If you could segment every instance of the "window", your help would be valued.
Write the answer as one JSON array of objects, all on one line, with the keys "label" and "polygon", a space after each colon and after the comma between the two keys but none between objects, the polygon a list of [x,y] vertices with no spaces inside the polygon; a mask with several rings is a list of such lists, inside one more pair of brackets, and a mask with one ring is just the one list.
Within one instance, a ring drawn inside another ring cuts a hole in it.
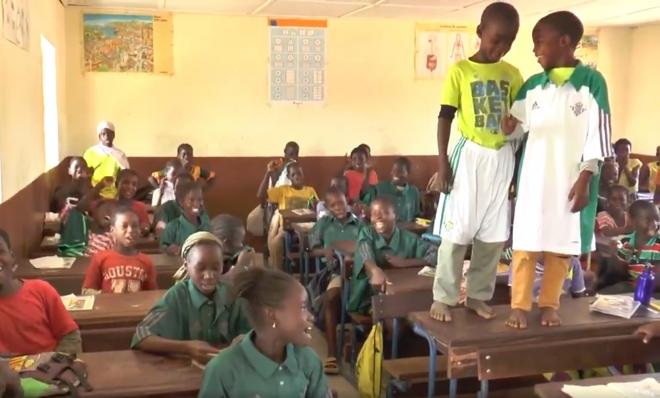
[{"label": "window", "polygon": [[43,107],[44,115],[43,119],[44,125],[45,165],[46,170],[50,169],[58,165],[60,160],[59,155],[59,126],[57,102],[57,85],[56,50],[54,46],[41,34],[42,70]]}]

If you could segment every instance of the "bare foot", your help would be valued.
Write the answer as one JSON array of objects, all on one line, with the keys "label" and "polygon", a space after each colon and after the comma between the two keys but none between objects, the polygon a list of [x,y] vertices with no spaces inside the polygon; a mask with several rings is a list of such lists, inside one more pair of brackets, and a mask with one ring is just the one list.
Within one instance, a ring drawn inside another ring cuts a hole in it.
[{"label": "bare foot", "polygon": [[540,308],[541,314],[541,326],[553,327],[560,326],[561,322],[558,312],[555,308],[546,307]]},{"label": "bare foot", "polygon": [[527,329],[527,320],[526,315],[524,311],[520,309],[512,309],[511,313],[510,313],[509,317],[505,323],[505,325],[512,328],[521,329]]},{"label": "bare foot", "polygon": [[468,297],[465,304],[466,307],[474,312],[479,316],[485,319],[490,319],[495,318],[496,314],[491,307],[487,305],[484,301],[473,299]]},{"label": "bare foot", "polygon": [[435,300],[430,309],[430,314],[431,318],[444,322],[451,322],[452,318],[451,317],[449,306],[443,303]]}]

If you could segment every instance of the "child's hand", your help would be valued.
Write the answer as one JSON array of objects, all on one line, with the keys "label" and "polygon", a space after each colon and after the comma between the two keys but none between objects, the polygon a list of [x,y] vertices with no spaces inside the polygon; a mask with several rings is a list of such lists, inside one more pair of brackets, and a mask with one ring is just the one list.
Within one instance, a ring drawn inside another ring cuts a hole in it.
[{"label": "child's hand", "polygon": [[194,359],[198,362],[202,364],[206,364],[212,357],[220,351],[218,348],[212,346],[208,343],[204,341],[196,340],[186,341],[186,351],[189,356]]},{"label": "child's hand", "polygon": [[384,292],[386,284],[390,284],[390,281],[388,280],[386,275],[382,269],[376,266],[371,272],[369,276],[370,284]]},{"label": "child's hand", "polygon": [[385,254],[385,258],[389,264],[393,266],[394,267],[399,267],[397,268],[405,267],[405,259],[401,257],[390,254]]},{"label": "child's hand", "polygon": [[7,398],[16,398],[23,397],[23,392],[19,376],[12,370],[9,367],[6,361],[0,361],[0,397]]},{"label": "child's hand", "polygon": [[173,245],[168,246],[166,250],[166,253],[173,256],[177,256],[179,255],[181,251],[181,247],[175,244],[171,244]]},{"label": "child's hand", "polygon": [[446,155],[440,157],[438,172],[438,183],[440,192],[446,194],[450,192],[453,181],[453,173],[448,159]]},{"label": "child's hand", "polygon": [[575,183],[569,193],[568,200],[574,202],[571,208],[571,212],[576,213],[580,211],[585,208],[588,204],[589,200],[589,189],[588,182],[583,182],[586,180],[579,178]]},{"label": "child's hand", "polygon": [[278,170],[279,162],[278,160],[273,160],[267,163],[267,172],[272,173],[273,173]]},{"label": "child's hand", "polygon": [[113,185],[114,183],[114,177],[110,176],[106,176],[101,179],[98,184],[101,188],[105,188]]},{"label": "child's hand", "polygon": [[660,322],[653,322],[640,326],[633,334],[640,336],[644,343],[649,343],[652,339],[660,334]]},{"label": "child's hand", "polygon": [[512,134],[515,130],[519,122],[517,119],[509,114],[502,116],[501,124],[501,128],[502,132],[506,135],[508,135]]}]

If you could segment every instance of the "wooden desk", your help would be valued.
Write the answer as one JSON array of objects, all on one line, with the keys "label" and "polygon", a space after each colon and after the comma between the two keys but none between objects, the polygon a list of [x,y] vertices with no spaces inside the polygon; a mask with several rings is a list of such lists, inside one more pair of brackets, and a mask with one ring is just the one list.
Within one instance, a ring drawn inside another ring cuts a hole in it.
[{"label": "wooden desk", "polygon": [[429,226],[424,226],[426,225],[419,224],[413,221],[402,221],[397,223],[397,226],[401,229],[403,229],[421,236],[423,234],[429,230]]},{"label": "wooden desk", "polygon": [[[41,270],[33,267],[28,259],[17,259],[18,268],[16,273],[17,277],[25,279],[41,279],[45,280],[55,287],[59,294],[64,295],[73,293],[79,295],[85,274],[90,262],[90,257],[80,257],[75,260],[72,267],[68,269],[47,269]],[[171,287],[174,283],[172,276],[182,263],[182,259],[178,257],[161,254],[149,254],[156,268],[158,284],[159,288],[165,289]]]},{"label": "wooden desk", "polygon": [[[588,307],[593,298],[566,299],[562,300],[560,312],[563,326],[551,328],[540,326],[540,315],[537,309],[528,316],[528,328],[520,330],[509,328],[504,325],[510,310],[510,305],[493,306],[497,316],[492,320],[485,320],[462,308],[452,310],[452,323],[444,323],[431,319],[428,311],[411,313],[408,317],[414,324],[415,332],[429,341],[429,374],[435,375],[435,358],[437,350],[448,356],[447,375],[451,380],[450,391],[455,391],[457,379],[478,376],[482,381],[482,389],[488,390],[488,380],[502,371],[494,366],[493,361],[508,357],[509,377],[538,373],[587,367],[603,366],[611,358],[610,365],[620,363],[621,356],[636,355],[646,350],[653,356],[660,345],[643,347],[640,338],[631,335],[635,329],[650,320],[644,317],[626,319],[590,312]],[[621,350],[621,345],[602,343],[608,339],[621,340],[626,346],[627,350]],[[429,397],[434,394],[432,382],[429,386]],[[521,355],[520,350],[525,350],[529,355]],[[511,352],[517,353],[515,358],[509,357]]]},{"label": "wooden desk", "polygon": [[534,390],[537,396],[541,398],[569,398],[571,397],[561,391],[563,386],[567,384],[569,385],[584,386],[604,385],[610,383],[615,382],[615,383],[640,381],[647,378],[653,378],[660,381],[660,373],[656,373],[652,374],[630,375],[596,378],[566,382],[556,382],[539,384],[534,387]]},{"label": "wooden desk", "polygon": [[[136,247],[142,252],[148,254],[156,254],[161,253],[159,241],[153,236],[147,237],[142,237],[137,240]],[[56,255],[58,247],[57,244],[49,244],[45,245],[41,245],[36,251],[30,253],[30,258],[36,258],[40,257]]]},{"label": "wooden desk", "polygon": [[89,352],[119,350],[125,350],[130,348],[130,342],[135,331],[137,324],[142,321],[148,312],[163,295],[166,290],[157,290],[153,291],[144,291],[128,294],[102,294],[95,296],[94,310],[84,311],[76,311],[70,312],[73,318],[79,326],[81,332],[84,352]]},{"label": "wooden desk", "polygon": [[174,358],[133,351],[108,351],[110,352],[83,353],[80,358],[86,362],[89,376],[89,381],[94,390],[89,392],[81,390],[81,397],[90,398],[128,398],[139,397],[162,398],[196,397],[201,385],[203,373],[200,369],[192,365],[190,359],[184,358]]},{"label": "wooden desk", "polygon": [[305,214],[296,214],[296,210],[280,210],[279,213],[283,220],[283,224],[285,228],[289,228],[291,223],[297,223],[316,222],[316,212],[312,210],[305,212]]}]

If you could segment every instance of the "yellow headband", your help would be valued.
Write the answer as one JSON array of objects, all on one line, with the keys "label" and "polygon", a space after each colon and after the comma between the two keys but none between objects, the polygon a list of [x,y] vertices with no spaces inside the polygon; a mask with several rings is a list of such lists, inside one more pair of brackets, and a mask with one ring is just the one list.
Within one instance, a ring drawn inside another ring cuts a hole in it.
[{"label": "yellow headband", "polygon": [[221,249],[222,245],[221,242],[216,236],[209,232],[204,231],[200,231],[193,234],[188,237],[183,244],[181,250],[181,258],[185,259],[189,251],[195,246],[200,243],[205,242],[216,243]]}]

